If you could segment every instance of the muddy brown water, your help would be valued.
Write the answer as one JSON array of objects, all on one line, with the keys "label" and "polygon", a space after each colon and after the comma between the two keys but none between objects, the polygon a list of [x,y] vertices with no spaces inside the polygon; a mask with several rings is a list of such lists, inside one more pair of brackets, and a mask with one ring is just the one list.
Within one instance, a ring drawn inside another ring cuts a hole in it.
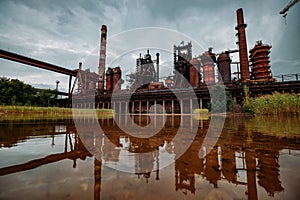
[{"label": "muddy brown water", "polygon": [[227,117],[217,116],[214,122],[210,117],[180,116],[140,116],[117,116],[113,119],[103,119],[97,120],[88,118],[76,119],[23,119],[14,120],[10,118],[0,120],[0,199],[153,199],[299,199],[300,195],[300,118],[295,116],[273,117]]}]

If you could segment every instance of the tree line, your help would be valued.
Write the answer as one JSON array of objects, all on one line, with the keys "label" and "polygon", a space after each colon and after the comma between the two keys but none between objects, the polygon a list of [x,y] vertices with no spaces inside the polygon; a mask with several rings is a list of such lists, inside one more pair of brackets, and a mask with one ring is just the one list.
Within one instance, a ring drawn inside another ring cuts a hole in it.
[{"label": "tree line", "polygon": [[5,105],[28,106],[52,106],[56,104],[57,91],[56,90],[46,89],[38,89],[17,79],[11,79],[4,77],[0,77],[0,105]]}]

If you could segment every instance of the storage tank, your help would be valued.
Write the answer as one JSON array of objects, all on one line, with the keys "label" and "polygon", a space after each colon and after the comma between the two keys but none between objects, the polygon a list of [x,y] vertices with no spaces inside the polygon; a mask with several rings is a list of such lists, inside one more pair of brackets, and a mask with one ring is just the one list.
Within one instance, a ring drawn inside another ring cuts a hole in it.
[{"label": "storage tank", "polygon": [[231,60],[229,54],[229,52],[225,52],[220,54],[217,60],[217,63],[219,74],[218,78],[219,82],[227,83],[231,82],[231,66],[230,68]]},{"label": "storage tank", "polygon": [[262,41],[258,41],[254,47],[255,48],[251,49],[249,53],[250,53],[249,57],[252,64],[251,63],[252,71],[252,75],[255,80],[267,79],[272,78],[271,73],[270,67],[269,62],[270,64],[269,58],[270,50],[272,46],[271,45],[263,44]]},{"label": "storage tank", "polygon": [[197,58],[193,58],[190,62],[191,66],[190,65],[189,71],[190,75],[189,76],[190,80],[189,81],[191,86],[194,87],[198,87],[196,88],[200,87],[200,76],[199,69],[200,63],[198,59]]},{"label": "storage tank", "polygon": [[203,83],[207,85],[210,85],[215,84],[215,76],[214,67],[214,63],[216,60],[215,55],[216,54],[212,53],[212,49],[210,47],[210,49],[201,55],[200,58],[202,63],[203,69]]},{"label": "storage tank", "polygon": [[113,90],[118,90],[122,89],[120,88],[121,84],[117,82],[121,79],[121,71],[120,67],[116,67],[114,68],[113,69]]},{"label": "storage tank", "polygon": [[112,68],[108,68],[106,72],[106,92],[111,92],[113,88],[113,70]]}]

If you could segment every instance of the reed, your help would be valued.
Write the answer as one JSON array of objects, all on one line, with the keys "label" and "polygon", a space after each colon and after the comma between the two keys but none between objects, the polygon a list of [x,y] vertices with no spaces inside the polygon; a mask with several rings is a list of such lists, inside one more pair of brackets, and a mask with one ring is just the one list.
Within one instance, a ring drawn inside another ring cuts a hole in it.
[{"label": "reed", "polygon": [[97,116],[102,115],[113,115],[114,111],[111,109],[74,109],[70,108],[52,107],[43,107],[23,106],[0,106],[0,114],[4,115],[17,114],[38,114],[52,116],[73,116],[79,113],[79,114],[86,115],[91,115],[91,116],[95,113]]},{"label": "reed", "polygon": [[244,104],[243,107],[245,111],[249,111],[259,115],[276,115],[289,114],[293,115],[296,114],[300,114],[300,94],[296,94],[292,93],[293,94],[273,92],[275,93],[269,95],[265,95],[258,97],[254,98],[250,98],[248,104]]}]

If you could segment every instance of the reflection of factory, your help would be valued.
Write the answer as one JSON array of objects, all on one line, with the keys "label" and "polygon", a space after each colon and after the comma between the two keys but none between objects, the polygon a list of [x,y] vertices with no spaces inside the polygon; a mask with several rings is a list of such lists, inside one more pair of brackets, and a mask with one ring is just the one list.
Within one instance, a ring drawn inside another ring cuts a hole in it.
[{"label": "reflection of factory", "polygon": [[[234,119],[229,119],[224,123],[233,123],[237,129],[233,134],[231,130],[223,132],[216,146],[203,158],[199,157],[199,152],[202,151],[203,135],[197,135],[187,150],[181,155],[177,152],[180,147],[175,145],[170,149],[166,146],[165,150],[171,154],[175,154],[174,167],[175,178],[173,183],[176,191],[182,191],[185,195],[189,192],[195,194],[197,189],[198,179],[204,180],[213,187],[217,188],[222,181],[227,181],[234,186],[240,185],[244,190],[249,199],[257,199],[258,195],[258,187],[262,187],[270,197],[284,190],[280,177],[279,153],[282,149],[299,150],[299,148],[291,141],[270,136],[264,136],[259,133],[245,131],[246,123],[242,122],[235,122]],[[94,160],[94,187],[95,199],[99,199],[102,185],[101,178],[102,162],[118,163],[123,158],[120,154],[121,146],[131,153],[135,153],[132,161],[134,166],[134,172],[138,177],[142,177],[147,181],[151,179],[158,181],[162,179],[159,174],[159,164],[163,161],[159,159],[160,152],[155,150],[168,145],[172,142],[172,135],[168,135],[160,133],[149,139],[144,139],[125,136],[126,134],[120,132],[113,119],[100,120],[101,125],[106,130],[114,130],[110,133],[105,130],[105,135],[109,140],[103,140],[103,137],[95,132],[95,126],[98,122],[96,121],[83,119],[80,124],[85,126],[86,134],[81,133],[79,138],[74,125],[67,121],[67,125],[63,122],[57,122],[61,126],[53,127],[49,123],[47,128],[56,132],[52,134],[55,138],[60,134],[65,134],[65,143],[61,153],[57,153],[16,165],[0,168],[0,176],[11,174],[33,169],[51,163],[58,162],[65,159],[69,159],[73,161],[73,165],[69,166],[76,168],[76,160],[80,159],[83,160],[94,155],[85,148],[95,147],[88,150],[101,147],[101,152],[98,158]],[[0,144],[7,146],[11,146],[28,136],[28,133],[34,134],[35,127],[31,124],[28,128],[23,138],[24,132],[20,132],[17,142],[14,134],[7,134],[8,138],[1,139]],[[181,117],[170,116],[167,121],[167,126],[176,128],[178,124],[172,125],[172,121],[177,120]],[[203,121],[204,127],[208,127],[208,121]],[[4,130],[9,133],[9,126]],[[246,136],[251,134],[251,141]],[[141,154],[146,152],[150,153],[147,155]],[[241,136],[241,132],[247,134]],[[205,131],[207,128],[201,130]]]},{"label": "reflection of factory", "polygon": [[[73,95],[74,98],[78,98],[77,105],[72,106],[79,107],[114,108],[118,113],[126,112],[124,99],[130,96],[129,108],[127,112],[138,113],[149,112],[149,108],[153,105],[160,104],[170,113],[183,112],[180,107],[181,104],[171,90],[176,90],[187,96],[183,102],[187,107],[196,108],[190,103],[189,94],[193,89],[197,97],[198,103],[200,108],[207,107],[210,100],[209,88],[216,84],[224,84],[237,102],[242,102],[244,97],[243,85],[247,84],[253,96],[266,93],[271,93],[275,91],[282,92],[298,92],[300,89],[299,81],[290,83],[277,82],[272,76],[270,65],[269,55],[271,46],[258,41],[250,53],[248,60],[248,50],[245,30],[247,26],[244,22],[243,11],[241,8],[237,10],[237,29],[238,49],[231,50],[225,50],[219,53],[214,53],[212,48],[199,55],[193,57],[192,46],[192,42],[184,43],[184,40],[178,45],[173,45],[173,74],[166,77],[160,77],[159,56],[161,55],[155,51],[156,56],[155,60],[148,49],[146,54],[137,56],[135,72],[126,75],[126,79],[129,84],[127,88],[122,90],[121,86],[124,82],[122,79],[122,67],[108,67],[105,73],[106,43],[107,27],[103,25],[101,31],[100,49],[99,70],[98,80],[97,81],[94,77],[88,80],[80,78],[80,88],[88,88],[89,91],[81,89],[80,95]],[[80,98],[84,103],[86,94],[94,93],[98,81],[96,103],[90,104],[80,104]],[[117,92],[115,106],[111,105],[111,93]],[[239,53],[239,62],[232,61],[231,53]],[[88,76],[81,75],[82,69],[79,73],[79,77],[86,77]],[[232,65],[236,65],[236,72],[234,68]],[[69,101],[66,106],[71,106]]]}]

